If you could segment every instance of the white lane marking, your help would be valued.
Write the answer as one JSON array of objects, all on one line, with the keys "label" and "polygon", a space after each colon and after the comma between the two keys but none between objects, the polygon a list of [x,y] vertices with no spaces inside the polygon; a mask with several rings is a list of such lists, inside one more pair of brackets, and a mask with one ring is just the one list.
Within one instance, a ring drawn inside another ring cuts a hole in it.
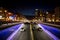
[{"label": "white lane marking", "polygon": [[39,23],[38,26],[42,28],[47,34],[55,40],[60,40],[59,38],[58,38],[50,32],[42,27]]},{"label": "white lane marking", "polygon": [[23,26],[25,24],[21,24],[21,26],[15,31],[6,39],[8,40],[13,40],[13,38]]}]

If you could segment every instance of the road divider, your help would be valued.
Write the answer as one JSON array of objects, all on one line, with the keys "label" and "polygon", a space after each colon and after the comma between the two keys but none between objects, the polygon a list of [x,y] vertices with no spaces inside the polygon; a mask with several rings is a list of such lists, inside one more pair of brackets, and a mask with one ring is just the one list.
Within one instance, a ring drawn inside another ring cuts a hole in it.
[{"label": "road divider", "polygon": [[32,24],[30,24],[30,28],[31,40],[35,40],[34,39],[32,28]]}]

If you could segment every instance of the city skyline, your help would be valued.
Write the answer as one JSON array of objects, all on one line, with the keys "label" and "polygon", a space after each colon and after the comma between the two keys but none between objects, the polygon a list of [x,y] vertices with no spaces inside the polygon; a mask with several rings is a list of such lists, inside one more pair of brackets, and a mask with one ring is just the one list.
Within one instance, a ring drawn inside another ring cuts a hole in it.
[{"label": "city skyline", "polygon": [[37,1],[32,0],[28,0],[30,1],[27,0],[23,1],[25,0],[20,1],[17,1],[13,0],[15,1],[10,0],[6,1],[8,0],[2,1],[4,0],[0,1],[0,6],[8,9],[14,12],[20,12],[24,14],[25,15],[35,15],[33,13],[35,9],[41,9],[46,11],[47,10],[52,10],[56,7],[60,6],[59,4],[60,2],[58,0],[56,1],[53,0],[52,2],[52,0],[48,1],[47,0],[45,1],[41,0],[43,1],[40,0],[40,1],[35,0]]}]

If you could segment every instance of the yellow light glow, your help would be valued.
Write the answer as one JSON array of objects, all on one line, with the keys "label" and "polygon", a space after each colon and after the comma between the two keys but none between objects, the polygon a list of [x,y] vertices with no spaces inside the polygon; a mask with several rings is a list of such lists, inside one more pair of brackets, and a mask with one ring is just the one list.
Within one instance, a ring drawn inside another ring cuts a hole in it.
[{"label": "yellow light glow", "polygon": [[48,21],[51,22],[50,18]]},{"label": "yellow light glow", "polygon": [[1,13],[3,11],[1,10],[0,10]]},{"label": "yellow light glow", "polygon": [[7,12],[7,10],[4,11]]},{"label": "yellow light glow", "polygon": [[1,14],[0,16],[0,20],[2,18]]},{"label": "yellow light glow", "polygon": [[42,16],[42,14],[39,15]]},{"label": "yellow light glow", "polygon": [[58,18],[56,21],[57,22],[59,22]]},{"label": "yellow light glow", "polygon": [[9,13],[7,14],[11,14],[13,13]]},{"label": "yellow light glow", "polygon": [[54,19],[51,20],[54,22]]}]

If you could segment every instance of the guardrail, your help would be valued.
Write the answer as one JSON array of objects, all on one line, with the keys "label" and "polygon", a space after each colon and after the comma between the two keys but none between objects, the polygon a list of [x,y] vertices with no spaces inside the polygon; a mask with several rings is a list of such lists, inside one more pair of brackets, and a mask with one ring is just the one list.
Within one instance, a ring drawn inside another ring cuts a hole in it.
[{"label": "guardrail", "polygon": [[60,29],[60,25],[53,24],[49,23],[41,23],[44,24],[54,26],[59,27]]},{"label": "guardrail", "polygon": [[4,24],[0,25],[0,28],[3,28],[14,25],[18,24],[20,23],[7,23],[9,24]]}]

